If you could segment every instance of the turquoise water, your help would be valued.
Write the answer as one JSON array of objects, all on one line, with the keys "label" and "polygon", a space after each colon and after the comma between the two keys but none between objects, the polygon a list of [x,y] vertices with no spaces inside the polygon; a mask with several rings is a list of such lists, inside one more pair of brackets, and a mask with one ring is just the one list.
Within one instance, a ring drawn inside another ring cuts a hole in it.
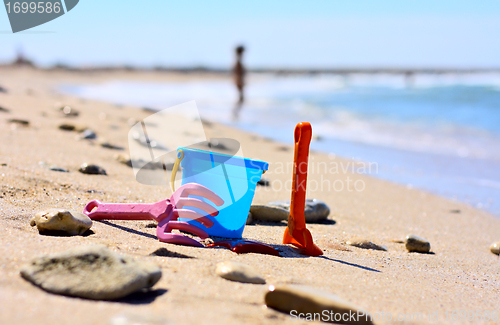
[{"label": "turquoise water", "polygon": [[202,117],[223,122],[291,144],[294,125],[300,121],[310,121],[319,140],[312,142],[312,148],[348,158],[377,163],[378,168],[373,174],[378,177],[425,190],[464,202],[500,215],[500,75],[494,74],[477,75],[424,75],[414,77],[410,82],[402,76],[390,75],[360,75],[347,77],[322,75],[317,76],[283,77],[256,75],[250,77],[247,89],[247,101],[237,121],[232,120],[232,110],[237,96],[230,81],[198,81],[182,83],[143,83],[118,81],[100,85],[64,86],[63,90],[86,98],[110,101],[115,103],[139,105],[161,109],[195,99]]}]

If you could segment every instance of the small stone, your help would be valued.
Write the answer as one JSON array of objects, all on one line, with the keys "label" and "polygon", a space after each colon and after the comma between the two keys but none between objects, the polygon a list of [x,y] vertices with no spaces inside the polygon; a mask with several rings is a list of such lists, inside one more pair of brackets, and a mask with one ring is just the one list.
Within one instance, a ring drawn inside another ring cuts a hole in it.
[{"label": "small stone", "polygon": [[52,171],[61,172],[68,173],[69,171],[63,168],[55,166],[53,166],[49,168]]},{"label": "small stone", "polygon": [[370,249],[374,250],[387,251],[387,248],[384,246],[376,244],[371,241],[363,240],[359,241],[350,241],[346,242],[346,244],[352,246],[364,249]]},{"label": "small stone", "polygon": [[81,133],[78,137],[80,139],[84,139],[89,140],[96,139],[97,137],[96,133],[89,129],[87,129],[82,132]]},{"label": "small stone", "polygon": [[210,139],[210,141],[208,141],[206,145],[210,148],[213,149],[225,150],[229,150],[229,148],[223,143],[217,139]]},{"label": "small stone", "polygon": [[270,186],[270,181],[268,179],[262,178],[257,182],[257,185],[266,187]]},{"label": "small stone", "polygon": [[430,246],[431,248],[430,242],[425,239],[415,235],[407,235],[405,239],[405,245],[406,249],[410,252],[414,252],[427,253],[430,251]]},{"label": "small stone", "polygon": [[[275,286],[271,285],[268,292],[265,295],[265,304],[269,307],[290,315],[293,310],[297,314],[310,315],[329,315],[329,322],[333,322],[345,324],[373,324],[371,318],[367,312],[356,306],[342,299],[335,295],[319,291],[313,288],[285,285]],[[340,319],[335,319],[334,316],[340,316]],[[348,317],[354,313],[355,317]],[[327,320],[323,317],[323,321]]]},{"label": "small stone", "polygon": [[[305,218],[307,223],[317,223],[326,220],[329,214],[330,214],[330,210],[327,204],[322,201],[315,199],[306,199],[305,206]],[[290,206],[290,199],[285,201],[277,201],[268,203],[268,206],[281,208],[286,209],[289,214]]]},{"label": "small stone", "polygon": [[71,117],[75,117],[79,115],[79,111],[69,106],[62,106],[61,108],[60,106],[60,111],[65,115],[63,116]]},{"label": "small stone", "polygon": [[120,146],[114,145],[110,143],[106,142],[100,144],[101,146],[101,147],[114,150],[124,150],[124,148]]},{"label": "small stone", "polygon": [[263,205],[252,205],[250,209],[250,213],[252,214],[252,219],[255,220],[275,222],[280,222],[284,220],[287,220],[290,212],[286,209],[278,207],[267,206]]},{"label": "small stone", "polygon": [[266,283],[265,279],[258,275],[254,269],[249,266],[236,262],[228,261],[217,263],[216,270],[216,274],[225,279],[245,283],[262,284]]},{"label": "small stone", "polygon": [[86,163],[83,163],[79,169],[80,172],[84,174],[99,175],[107,175],[106,171],[102,168],[96,165],[90,165]]},{"label": "small stone", "polygon": [[59,129],[67,131],[73,131],[75,130],[75,126],[71,124],[61,124],[60,126],[59,124]]},{"label": "small stone", "polygon": [[285,151],[290,151],[290,148],[287,146],[280,146],[275,149],[278,151],[283,151],[287,152]]},{"label": "small stone", "polygon": [[117,161],[130,167],[136,166],[136,168],[147,170],[156,170],[160,169],[167,170],[172,170],[175,163],[175,161],[168,161],[164,162],[162,159],[158,159],[151,161],[147,162],[141,159],[137,160],[132,160],[128,155],[120,154],[115,156],[115,158]]},{"label": "small stone", "polygon": [[27,120],[19,119],[15,119],[15,118],[13,119],[9,119],[8,121],[9,123],[18,124],[24,126],[29,126],[30,122]]},{"label": "small stone", "polygon": [[112,252],[104,246],[98,245],[87,246],[75,248],[62,253],[52,254],[36,258],[21,268],[21,276],[28,281],[46,291],[57,294],[99,300],[113,300],[121,298],[140,290],[151,287],[158,282],[161,277],[161,269],[157,266],[147,263],[136,261],[130,257],[116,254]]},{"label": "small stone", "polygon": [[129,156],[121,154],[119,154],[115,156],[115,159],[119,162],[128,166],[128,167],[132,167],[132,162]]},{"label": "small stone", "polygon": [[497,243],[493,243],[490,247],[490,250],[493,254],[500,255],[500,242],[495,242]]},{"label": "small stone", "polygon": [[92,227],[92,220],[87,215],[74,211],[62,209],[49,209],[37,213],[30,221],[30,226],[36,226],[40,234],[53,233],[71,235],[82,235]]},{"label": "small stone", "polygon": [[168,151],[168,149],[160,143],[154,139],[151,138],[137,132],[132,133],[132,138],[144,147]]},{"label": "small stone", "polygon": [[83,125],[77,125],[65,123],[64,123],[60,125],[59,124],[59,129],[67,131],[83,132],[84,131],[88,128],[87,127]]}]

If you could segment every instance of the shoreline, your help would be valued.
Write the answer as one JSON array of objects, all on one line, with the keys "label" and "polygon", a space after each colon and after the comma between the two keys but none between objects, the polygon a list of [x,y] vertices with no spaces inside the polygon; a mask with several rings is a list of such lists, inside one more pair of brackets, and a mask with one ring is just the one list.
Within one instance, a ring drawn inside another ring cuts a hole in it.
[{"label": "shoreline", "polygon": [[[433,95],[417,95],[426,89],[421,83],[418,90],[400,90],[394,80],[382,82],[384,89],[377,90],[351,80],[351,85],[344,85],[335,77],[313,77],[291,78],[275,76],[257,76],[253,74],[249,76],[249,85],[247,91],[250,95],[239,120],[231,119],[234,102],[232,85],[229,78],[196,77],[189,79],[147,82],[124,80],[107,81],[103,84],[62,85],[58,88],[65,94],[81,98],[123,105],[138,105],[152,111],[164,109],[193,99],[197,100],[202,118],[238,128],[244,132],[253,132],[276,141],[290,143],[289,131],[298,119],[307,119],[312,122],[314,136],[311,145],[312,149],[346,158],[368,162],[377,162],[380,167],[372,176],[417,188],[480,208],[500,217],[500,204],[493,199],[500,194],[500,176],[496,167],[499,160],[494,139],[499,139],[494,130],[485,131],[476,125],[463,125],[453,119],[450,113],[431,130],[418,120],[426,117],[419,116],[404,120],[395,120],[389,115],[386,123],[369,116],[371,111],[360,109],[356,97],[361,95],[360,101],[373,101],[372,106],[380,105],[380,97],[363,98],[363,92],[383,92],[382,98],[392,98],[400,96],[416,96],[421,101],[445,92],[445,97],[456,93],[438,89],[440,84],[439,80],[427,81]],[[328,95],[329,91],[314,91],[332,86],[332,96]],[[345,106],[353,109],[343,109],[336,101],[345,102]],[[303,115],[308,106],[312,109],[307,118]],[[310,99],[316,95],[322,103],[318,104]],[[403,108],[409,105],[408,100],[399,101]],[[330,100],[334,104],[324,104]]]},{"label": "shoreline", "polygon": [[[373,313],[422,313],[425,318],[437,311],[442,316],[454,310],[498,310],[497,299],[500,281],[496,276],[499,258],[489,252],[489,245],[498,239],[499,219],[484,211],[418,190],[364,175],[340,172],[335,174],[310,173],[309,180],[321,182],[321,175],[331,183],[349,178],[365,182],[365,190],[332,192],[308,189],[308,197],[325,201],[331,209],[330,224],[308,224],[316,243],[326,251],[323,258],[303,258],[287,246],[281,247],[281,240],[286,224],[256,224],[245,227],[244,237],[280,246],[286,257],[279,258],[254,254],[237,255],[224,249],[201,249],[160,243],[154,237],[154,229],[146,228],[146,222],[94,222],[92,235],[85,237],[61,237],[41,236],[29,224],[29,218],[40,209],[55,207],[81,210],[89,200],[98,199],[104,202],[155,202],[170,195],[164,188],[141,185],[135,181],[131,168],[116,161],[114,155],[128,152],[101,148],[99,144],[75,139],[75,133],[59,130],[57,126],[63,123],[86,124],[98,134],[99,139],[127,148],[128,118],[140,120],[150,114],[140,109],[81,99],[53,92],[53,86],[65,82],[100,82],[117,78],[131,78],[135,80],[179,80],[185,78],[208,78],[200,75],[158,75],[154,73],[117,72],[81,76],[68,72],[22,70],[1,70],[0,83],[9,93],[0,93],[0,106],[10,109],[8,113],[0,112],[0,124],[5,132],[0,135],[0,172],[1,178],[0,221],[5,233],[0,237],[0,323],[62,322],[108,324],[119,315],[149,319],[153,322],[174,321],[184,323],[295,323],[286,315],[262,306],[266,287],[227,281],[214,275],[215,263],[225,260],[239,261],[257,268],[265,277],[268,283],[308,285],[339,296]],[[35,256],[91,243],[101,243],[115,251],[160,264],[164,276],[154,288],[168,290],[149,302],[137,304],[91,301],[48,294],[23,280],[18,273],[19,266]],[[291,180],[290,170],[277,170],[278,164],[290,162],[294,154],[291,147],[227,126],[214,123],[208,129],[215,135],[239,139],[246,157],[270,163],[270,171],[263,176],[273,182],[283,184]],[[409,254],[398,241],[411,232],[430,240],[432,254]],[[290,191],[260,187],[256,192],[253,204],[265,204],[270,201],[290,199]],[[349,246],[344,243],[357,238],[369,240],[387,246],[388,252],[367,250]],[[85,162],[98,164],[107,170],[108,176],[81,175],[76,169]],[[187,259],[148,256],[160,247],[195,258]],[[56,103],[73,107],[81,114],[74,118],[63,117],[54,107]],[[316,162],[332,161],[327,155],[312,150],[311,159]],[[27,127],[7,123],[12,118],[30,120]],[[53,165],[68,169],[69,173],[52,172],[47,167]],[[350,160],[335,158],[337,164],[347,164]],[[444,317],[438,323],[452,323]]]},{"label": "shoreline", "polygon": [[[500,73],[500,67],[476,67],[460,68],[451,66],[447,67],[393,67],[389,66],[371,67],[347,67],[327,68],[292,68],[282,67],[278,68],[260,67],[249,68],[247,72],[254,73],[266,73],[282,75],[304,75],[327,74],[337,74],[341,75],[350,74],[390,74],[407,75],[409,76],[419,74],[467,74]],[[226,68],[220,68],[204,66],[182,67],[155,66],[150,68],[127,65],[117,66],[105,66],[85,67],[71,66],[63,64],[64,63],[51,66],[39,67],[28,60],[16,65],[16,63],[0,63],[0,69],[4,68],[7,69],[19,67],[29,67],[43,71],[52,71],[73,73],[78,72],[88,73],[89,72],[103,73],[116,72],[122,72],[145,73],[150,72],[172,74],[170,73],[197,74],[201,73],[206,75],[223,74],[230,75],[231,70]]]}]

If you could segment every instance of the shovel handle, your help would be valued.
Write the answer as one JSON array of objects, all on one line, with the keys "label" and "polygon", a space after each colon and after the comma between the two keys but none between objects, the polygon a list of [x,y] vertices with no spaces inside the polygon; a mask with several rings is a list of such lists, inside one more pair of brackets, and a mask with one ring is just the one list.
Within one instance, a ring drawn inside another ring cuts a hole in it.
[{"label": "shovel handle", "polygon": [[307,174],[308,165],[309,147],[312,136],[312,128],[309,122],[301,122],[296,125],[294,136],[295,142],[293,175],[290,211],[290,216],[288,226],[292,231],[295,229],[302,229],[306,227],[304,213],[306,196]]},{"label": "shovel handle", "polygon": [[103,203],[98,200],[91,200],[85,207],[83,213],[93,220],[102,220],[106,219],[111,220],[152,220],[150,219],[158,220],[163,215],[169,212],[172,206],[165,200],[155,203]]}]

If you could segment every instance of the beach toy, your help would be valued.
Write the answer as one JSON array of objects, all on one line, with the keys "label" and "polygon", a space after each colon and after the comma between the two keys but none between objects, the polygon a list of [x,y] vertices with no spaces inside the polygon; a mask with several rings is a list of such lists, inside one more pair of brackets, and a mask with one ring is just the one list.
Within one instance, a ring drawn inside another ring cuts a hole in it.
[{"label": "beach toy", "polygon": [[[214,220],[213,226],[209,228],[204,225],[198,225],[211,236],[230,238],[241,238],[246,222],[255,191],[256,184],[260,180],[262,175],[268,168],[268,163],[245,158],[192,148],[180,147],[177,152],[177,158],[172,171],[171,180],[172,190],[175,190],[174,183],[177,170],[182,166],[182,184],[193,183],[202,185],[214,192],[225,202],[218,209],[219,213]],[[181,220],[191,224],[197,221],[183,219],[181,215]],[[202,213],[195,207],[190,209]],[[204,197],[199,199],[204,201]]]},{"label": "beach toy", "polygon": [[[213,192],[204,186],[197,184],[185,184],[178,189],[169,199],[163,200],[156,203],[103,203],[97,200],[90,201],[85,207],[83,212],[93,220],[148,220],[152,219],[158,221],[157,230],[157,237],[162,242],[191,246],[204,247],[201,243],[194,239],[178,233],[170,233],[174,229],[182,230],[197,236],[202,239],[208,238],[208,234],[197,226],[183,221],[178,221],[179,218],[194,220],[209,229],[214,223],[207,215],[215,217],[218,213],[217,209],[213,206],[203,201],[189,196],[203,197],[213,202],[215,205],[220,206],[224,204],[223,200]],[[185,207],[197,207],[202,213],[198,213]]]},{"label": "beach toy", "polygon": [[273,247],[267,244],[260,242],[251,240],[239,239],[233,240],[226,240],[218,241],[212,244],[207,245],[207,247],[224,247],[229,249],[238,254],[245,253],[255,253],[279,256],[279,252]]},{"label": "beach toy", "polygon": [[318,256],[323,254],[322,250],[314,244],[312,236],[310,232],[306,227],[304,211],[305,206],[309,147],[312,135],[312,128],[309,122],[301,122],[296,125],[294,136],[295,140],[294,160],[292,186],[290,212],[288,220],[288,225],[284,233],[283,244],[291,244],[301,249],[306,255],[313,256]]}]

